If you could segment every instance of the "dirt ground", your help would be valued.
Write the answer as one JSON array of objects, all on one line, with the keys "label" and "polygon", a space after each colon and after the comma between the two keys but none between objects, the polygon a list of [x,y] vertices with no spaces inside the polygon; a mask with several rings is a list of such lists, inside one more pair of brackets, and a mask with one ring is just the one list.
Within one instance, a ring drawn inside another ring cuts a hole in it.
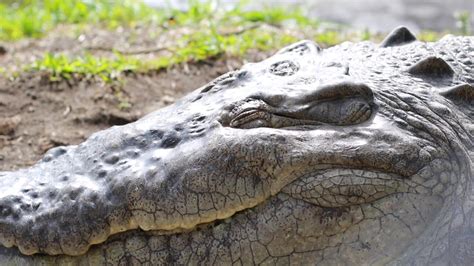
[{"label": "dirt ground", "polygon": [[[156,71],[145,74],[127,73],[119,81],[107,84],[98,79],[76,79],[51,82],[46,72],[23,72],[15,78],[0,75],[0,171],[16,169],[33,165],[49,149],[56,146],[77,144],[83,141],[94,132],[116,125],[125,124],[136,120],[150,112],[172,103],[189,92],[205,84],[221,74],[240,67],[242,60],[223,56],[215,59],[173,67],[172,69]],[[18,61],[31,61],[33,57],[52,51],[59,51],[71,54],[81,50],[73,39],[58,35],[40,40],[30,40],[12,44],[1,44],[7,53],[0,53],[0,66],[19,65]],[[254,61],[263,59],[266,54],[256,53],[249,56]],[[125,109],[120,108],[121,103],[127,103],[130,107]],[[136,43],[147,43],[145,41],[136,40]]]}]

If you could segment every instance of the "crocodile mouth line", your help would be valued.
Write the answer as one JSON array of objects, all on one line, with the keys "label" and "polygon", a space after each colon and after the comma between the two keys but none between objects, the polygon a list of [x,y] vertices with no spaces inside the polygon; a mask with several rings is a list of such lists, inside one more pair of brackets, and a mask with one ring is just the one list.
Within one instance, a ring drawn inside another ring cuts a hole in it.
[{"label": "crocodile mouth line", "polygon": [[[223,222],[228,221],[233,218],[238,214],[246,211],[254,209],[281,193],[286,194],[298,200],[306,200],[292,195],[291,191],[287,188],[293,184],[300,182],[307,184],[307,180],[302,180],[310,177],[314,177],[315,181],[323,183],[331,180],[340,179],[333,185],[344,185],[354,187],[364,185],[364,181],[378,180],[375,182],[367,184],[372,185],[384,186],[383,182],[387,182],[387,187],[392,186],[396,183],[406,183],[408,188],[404,191],[392,191],[384,196],[396,193],[417,193],[408,187],[416,185],[415,183],[408,180],[398,174],[382,172],[380,170],[368,169],[343,168],[337,165],[331,168],[323,168],[311,173],[301,175],[275,192],[266,197],[262,200],[251,206],[230,212],[228,215],[217,218],[218,214],[215,219],[195,224],[189,227],[178,227],[171,229],[160,229],[144,230],[140,227],[131,230],[140,230],[157,235],[168,235],[189,232],[206,227],[219,221]],[[315,202],[307,201],[314,204],[315,206],[323,208],[327,207],[334,208],[339,208],[347,207],[351,205],[358,205],[366,203],[360,202],[338,206],[324,206],[324,204],[319,204]],[[369,197],[367,201],[374,201],[383,198],[380,193],[378,198]],[[356,196],[360,198],[360,195],[345,195],[348,196]],[[345,178],[345,183],[340,181]],[[356,193],[354,189],[350,191]],[[306,190],[312,189],[308,187]],[[327,186],[327,184],[322,185]],[[359,189],[364,189],[359,187]]]},{"label": "crocodile mouth line", "polygon": [[[404,191],[393,191],[377,197],[367,199],[362,202],[358,202],[351,204],[345,204],[338,206],[327,206],[301,197],[297,197],[285,188],[298,181],[305,177],[299,177],[285,186],[276,193],[271,195],[255,205],[233,212],[229,217],[213,219],[215,220],[195,224],[194,226],[187,228],[183,228],[179,227],[171,230],[165,229],[144,230],[140,228],[137,228],[111,235],[107,240],[107,242],[119,239],[135,234],[143,234],[149,236],[172,236],[200,231],[212,230],[212,228],[225,223],[231,223],[238,215],[243,214],[263,206],[279,195],[283,194],[295,200],[309,203],[318,208],[325,209],[344,209],[353,206],[359,205],[359,206],[371,204],[375,202],[396,194],[417,194],[417,192],[411,189],[407,189]],[[378,172],[374,172],[366,170],[337,168],[320,170],[318,173],[333,173],[337,171],[349,172],[350,171],[364,171],[369,176],[376,176],[374,175],[384,176],[387,180],[397,178],[397,175]],[[91,248],[101,245],[105,243],[99,243],[97,244],[91,245]],[[352,176],[359,179],[362,176]],[[331,178],[337,178],[342,176],[335,176]],[[400,176],[398,180],[402,180]]]}]

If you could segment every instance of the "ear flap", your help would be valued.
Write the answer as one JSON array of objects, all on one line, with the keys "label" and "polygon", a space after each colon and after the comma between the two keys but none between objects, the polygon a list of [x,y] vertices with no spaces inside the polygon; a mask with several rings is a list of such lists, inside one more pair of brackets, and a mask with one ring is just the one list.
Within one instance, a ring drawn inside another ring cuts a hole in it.
[{"label": "ear flap", "polygon": [[314,53],[314,54],[318,53],[322,50],[320,46],[314,42],[312,41],[307,40],[303,40],[303,41],[298,42],[285,47],[278,51],[277,54],[290,53],[290,52],[295,53],[299,55],[304,55]]},{"label": "ear flap", "polygon": [[379,47],[389,47],[402,45],[410,43],[417,40],[415,36],[405,27],[403,26],[399,26],[401,27],[396,28],[390,33],[386,37],[382,42]]},{"label": "ear flap", "polygon": [[421,77],[422,78],[435,79],[450,78],[454,76],[454,71],[451,67],[446,61],[441,58],[435,56],[431,56],[421,60],[414,65],[409,68],[408,71],[412,75]]},{"label": "ear flap", "polygon": [[459,105],[464,105],[467,107],[474,108],[474,86],[466,83],[467,84],[463,84],[452,87],[441,92],[439,93],[443,96],[449,99],[455,103]]}]

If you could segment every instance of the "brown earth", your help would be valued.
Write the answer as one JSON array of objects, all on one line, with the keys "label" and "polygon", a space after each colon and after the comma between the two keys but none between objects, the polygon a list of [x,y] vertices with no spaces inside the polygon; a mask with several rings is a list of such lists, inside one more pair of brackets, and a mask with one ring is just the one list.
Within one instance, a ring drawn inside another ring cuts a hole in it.
[{"label": "brown earth", "polygon": [[[95,132],[112,126],[131,122],[152,111],[172,103],[177,99],[222,74],[239,67],[242,63],[242,59],[221,57],[199,62],[176,66],[170,69],[141,74],[128,73],[121,76],[119,80],[111,83],[105,83],[99,79],[76,78],[69,80],[51,81],[47,72],[23,72],[16,78],[6,75],[0,76],[0,170],[12,170],[33,165],[49,149],[56,146],[78,144]],[[0,66],[4,67],[14,63],[31,61],[31,55],[40,55],[50,51],[56,51],[60,48],[61,52],[74,54],[79,49],[72,39],[62,36],[36,40],[30,40],[12,44],[2,44],[7,53],[0,54]],[[260,53],[254,53],[246,57],[252,60],[260,60],[267,55]]]}]

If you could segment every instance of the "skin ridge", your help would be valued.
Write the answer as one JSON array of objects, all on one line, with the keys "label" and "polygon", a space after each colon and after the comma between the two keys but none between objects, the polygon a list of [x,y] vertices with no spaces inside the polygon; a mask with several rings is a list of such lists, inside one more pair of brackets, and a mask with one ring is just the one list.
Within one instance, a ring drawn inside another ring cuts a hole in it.
[{"label": "skin ridge", "polygon": [[474,240],[473,142],[474,138],[473,108],[470,90],[474,90],[474,38],[448,36],[435,43],[425,43],[405,38],[407,30],[400,27],[390,34],[381,46],[370,42],[346,43],[324,50],[308,40],[288,46],[270,58],[224,75],[191,93],[173,105],[149,114],[137,122],[96,133],[80,145],[52,149],[33,167],[15,172],[0,172],[0,262],[13,265],[60,264],[128,264],[291,264],[388,264],[397,265],[434,263],[464,265],[474,261],[471,247]]}]

